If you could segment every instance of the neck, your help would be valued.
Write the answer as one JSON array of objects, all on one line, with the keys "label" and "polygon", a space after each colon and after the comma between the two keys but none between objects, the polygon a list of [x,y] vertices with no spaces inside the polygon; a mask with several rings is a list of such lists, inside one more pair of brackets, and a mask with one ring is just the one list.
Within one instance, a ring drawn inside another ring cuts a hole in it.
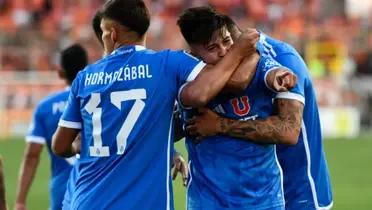
[{"label": "neck", "polygon": [[146,44],[146,43],[145,39],[141,39],[141,40],[132,41],[128,40],[125,40],[117,42],[114,45],[114,50],[115,50],[121,47],[131,45],[138,45],[145,46]]}]

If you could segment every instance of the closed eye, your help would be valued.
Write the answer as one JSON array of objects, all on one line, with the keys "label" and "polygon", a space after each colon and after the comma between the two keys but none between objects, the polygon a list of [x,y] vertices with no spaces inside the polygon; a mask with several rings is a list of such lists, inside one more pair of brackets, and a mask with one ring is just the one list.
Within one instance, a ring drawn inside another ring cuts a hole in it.
[{"label": "closed eye", "polygon": [[209,51],[213,51],[216,47],[216,45],[210,45],[212,46],[208,46],[207,49]]},{"label": "closed eye", "polygon": [[228,43],[232,41],[230,40],[232,39],[228,38],[224,40],[224,43]]}]

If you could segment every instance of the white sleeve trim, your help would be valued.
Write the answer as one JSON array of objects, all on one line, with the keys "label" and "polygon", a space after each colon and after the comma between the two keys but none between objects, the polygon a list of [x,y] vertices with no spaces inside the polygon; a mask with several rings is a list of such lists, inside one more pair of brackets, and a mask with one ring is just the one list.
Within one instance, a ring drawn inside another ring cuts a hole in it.
[{"label": "white sleeve trim", "polygon": [[195,80],[195,79],[200,72],[206,65],[203,61],[202,61],[198,63],[191,72],[187,78],[187,80],[185,81],[189,82]]},{"label": "white sleeve trim", "polygon": [[59,126],[69,128],[77,129],[81,129],[81,127],[82,127],[80,122],[78,122],[66,121],[61,119],[58,124]]},{"label": "white sleeve trim", "polygon": [[182,102],[181,99],[181,95],[183,88],[189,83],[187,82],[183,84],[180,88],[178,92],[178,105],[179,105],[181,109],[192,109],[192,107],[185,107]]},{"label": "white sleeve trim", "polygon": [[38,136],[26,136],[25,140],[27,141],[25,142],[32,143],[45,144],[46,140],[44,137]]},{"label": "white sleeve trim", "polygon": [[285,99],[291,99],[299,101],[305,105],[305,98],[301,95],[296,93],[288,92],[281,92],[276,95],[276,99],[280,98]]},{"label": "white sleeve trim", "polygon": [[264,76],[264,81],[267,88],[274,92],[278,92],[276,91],[269,86],[267,82],[267,77],[270,72],[277,69],[282,68],[280,67],[276,67],[272,68],[267,71],[266,72]]},{"label": "white sleeve trim", "polygon": [[181,97],[181,93],[184,87],[190,82],[194,80],[201,71],[206,65],[207,64],[202,61],[200,61],[194,68],[191,72],[187,78],[185,83],[181,86],[178,92],[178,100],[179,106],[183,109],[191,109],[191,107],[186,107],[182,104]]},{"label": "white sleeve trim", "polygon": [[293,74],[295,75],[293,71],[290,69],[283,66],[277,66],[279,67],[274,67],[270,69],[267,71],[266,72],[264,76],[264,80],[266,87],[274,92],[279,93],[273,89],[268,85],[267,81],[267,77],[270,72],[274,70],[281,69],[285,69],[289,71]]}]

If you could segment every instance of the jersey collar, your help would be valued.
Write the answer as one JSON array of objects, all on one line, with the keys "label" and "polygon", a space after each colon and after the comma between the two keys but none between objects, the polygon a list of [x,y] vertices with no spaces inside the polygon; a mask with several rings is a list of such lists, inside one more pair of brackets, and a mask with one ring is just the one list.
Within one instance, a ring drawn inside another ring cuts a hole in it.
[{"label": "jersey collar", "polygon": [[147,48],[141,45],[125,45],[123,46],[122,46],[118,48],[111,53],[111,55],[118,54],[125,54],[134,52],[141,51],[146,49]]}]

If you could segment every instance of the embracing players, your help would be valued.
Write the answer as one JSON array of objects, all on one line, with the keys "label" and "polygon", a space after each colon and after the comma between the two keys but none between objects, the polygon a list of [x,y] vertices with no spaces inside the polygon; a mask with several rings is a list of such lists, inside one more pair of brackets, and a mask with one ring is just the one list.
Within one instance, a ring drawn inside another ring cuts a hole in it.
[{"label": "embracing players", "polygon": [[[188,209],[217,209],[222,208],[249,209],[247,202],[251,198],[271,195],[264,186],[258,184],[269,178],[268,174],[274,169],[264,161],[273,157],[273,155],[262,151],[273,149],[272,144],[277,144],[274,152],[274,157],[280,164],[284,173],[285,209],[329,209],[332,205],[332,195],[327,167],[322,146],[322,142],[319,119],[314,90],[304,62],[294,48],[287,44],[260,33],[260,39],[257,45],[257,54],[260,58],[255,73],[247,69],[247,75],[254,75],[246,80],[247,89],[239,95],[227,94],[222,95],[209,104],[209,108],[214,111],[202,109],[200,115],[189,120],[187,128],[190,135],[187,139],[187,145],[191,162],[190,179],[188,193]],[[193,54],[201,58],[208,63],[221,58],[231,45],[231,39],[236,39],[241,33],[239,29],[229,17],[218,13],[209,7],[201,7],[187,9],[178,21],[182,33],[189,44]],[[270,83],[273,79],[268,70],[265,74],[265,66],[277,64],[282,65],[297,75],[297,84],[287,92],[281,93],[276,93]],[[252,200],[252,208],[274,208],[274,204],[264,206],[258,198],[254,204]],[[208,136],[199,144],[192,143]],[[260,82],[262,75],[265,79],[264,83]],[[223,31],[227,29],[228,33]]]},{"label": "embracing players", "polygon": [[71,201],[71,209],[137,209],[173,209],[173,205],[170,178],[170,156],[172,143],[172,114],[174,102],[178,95],[181,102],[186,106],[197,107],[203,106],[221,90],[245,56],[253,53],[258,36],[257,32],[243,33],[237,44],[216,66],[209,66],[185,52],[168,50],[157,52],[145,48],[145,39],[150,20],[146,6],[142,0],[112,0],[105,3],[101,11],[102,18],[101,23],[102,35],[105,51],[111,53],[94,64],[88,66],[78,75],[71,88],[68,103],[53,139],[53,151],[60,156],[72,156],[76,151],[71,145],[77,135],[81,130],[81,158],[79,162],[79,174]]}]

